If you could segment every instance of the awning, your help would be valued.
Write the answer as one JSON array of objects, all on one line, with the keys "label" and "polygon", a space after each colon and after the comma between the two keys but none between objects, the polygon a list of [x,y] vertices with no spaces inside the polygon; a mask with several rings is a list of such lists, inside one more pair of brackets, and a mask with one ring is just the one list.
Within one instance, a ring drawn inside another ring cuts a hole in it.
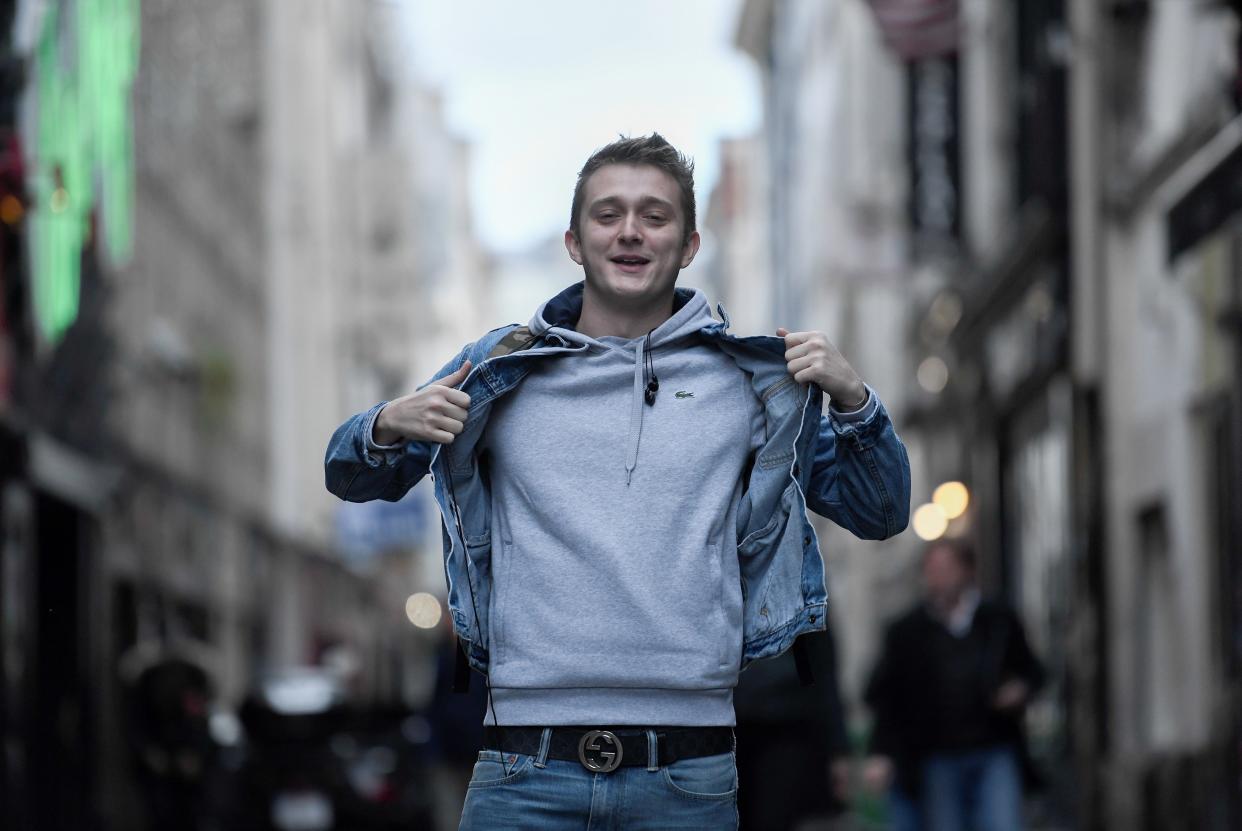
[{"label": "awning", "polygon": [[959,0],[869,0],[885,43],[905,61],[913,61],[945,56],[957,52],[960,32]]}]

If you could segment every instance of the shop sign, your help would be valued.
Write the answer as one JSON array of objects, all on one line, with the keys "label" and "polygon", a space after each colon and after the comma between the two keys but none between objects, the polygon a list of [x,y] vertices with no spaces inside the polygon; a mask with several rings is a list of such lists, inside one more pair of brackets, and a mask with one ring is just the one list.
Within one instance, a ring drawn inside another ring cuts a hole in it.
[{"label": "shop sign", "polygon": [[[139,56],[139,0],[82,0],[52,5],[44,16],[33,56],[33,158],[28,175],[28,189],[32,197],[30,217],[34,320],[44,342],[56,343],[77,317],[83,252],[96,243],[115,265],[127,260],[132,243],[133,159],[130,99]],[[92,239],[98,229],[101,239]]]}]

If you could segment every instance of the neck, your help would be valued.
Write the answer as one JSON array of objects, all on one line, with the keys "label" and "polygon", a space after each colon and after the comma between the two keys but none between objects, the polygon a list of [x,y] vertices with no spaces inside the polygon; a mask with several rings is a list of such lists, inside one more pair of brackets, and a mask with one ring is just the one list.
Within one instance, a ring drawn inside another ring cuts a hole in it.
[{"label": "neck", "polygon": [[669,319],[672,314],[673,300],[672,292],[647,304],[632,307],[611,305],[596,295],[588,284],[585,288],[580,316],[576,327],[579,332],[593,338],[613,336],[633,339],[643,336]]},{"label": "neck", "polygon": [[967,589],[963,588],[951,593],[935,598],[931,598],[931,605],[937,617],[944,619],[950,618],[959,606],[966,594]]}]

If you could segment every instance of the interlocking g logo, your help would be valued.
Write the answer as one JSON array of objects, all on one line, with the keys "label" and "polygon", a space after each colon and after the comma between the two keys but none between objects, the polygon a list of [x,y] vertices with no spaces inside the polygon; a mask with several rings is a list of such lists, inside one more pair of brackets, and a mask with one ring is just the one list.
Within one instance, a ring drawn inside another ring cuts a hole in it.
[{"label": "interlocking g logo", "polygon": [[618,737],[609,731],[593,730],[584,734],[579,743],[579,758],[584,767],[593,772],[608,773],[614,771],[621,764],[623,752],[622,744]]}]

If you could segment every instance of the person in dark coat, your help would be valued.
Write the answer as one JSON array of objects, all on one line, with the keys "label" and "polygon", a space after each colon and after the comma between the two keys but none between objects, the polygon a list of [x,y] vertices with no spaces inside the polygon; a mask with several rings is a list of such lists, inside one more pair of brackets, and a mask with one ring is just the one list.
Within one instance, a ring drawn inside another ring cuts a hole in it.
[{"label": "person in dark coat", "polygon": [[1019,617],[1002,602],[982,599],[976,582],[974,550],[964,540],[942,539],[929,543],[922,560],[923,601],[888,627],[865,697],[876,718],[864,777],[872,787],[892,787],[896,831],[1017,831],[1022,828],[1022,783],[1025,752],[1021,714],[1044,680],[1044,670],[1030,649]]},{"label": "person in dark coat", "polygon": [[807,821],[833,816],[843,812],[850,749],[839,687],[835,644],[831,625],[824,631],[804,635],[799,639],[811,671],[809,678],[801,679],[793,653],[755,664],[741,673],[735,695],[740,827],[749,831],[790,831]]}]

